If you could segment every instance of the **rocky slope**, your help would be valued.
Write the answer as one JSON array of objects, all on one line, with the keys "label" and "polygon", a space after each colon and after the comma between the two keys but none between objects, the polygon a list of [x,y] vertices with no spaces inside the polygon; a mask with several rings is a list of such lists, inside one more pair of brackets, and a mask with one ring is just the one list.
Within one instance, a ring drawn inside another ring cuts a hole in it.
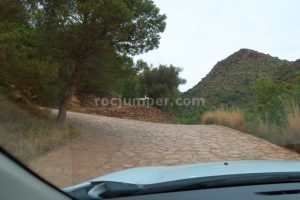
[{"label": "rocky slope", "polygon": [[252,50],[248,49],[241,49],[225,59],[217,63],[206,77],[201,80],[198,84],[183,94],[184,97],[201,97],[206,99],[206,104],[215,106],[220,104],[232,106],[247,106],[254,103],[255,99],[251,89],[258,77],[267,77],[277,81],[281,81],[294,82],[296,72],[300,71],[300,60],[294,61],[280,60],[279,58]]}]

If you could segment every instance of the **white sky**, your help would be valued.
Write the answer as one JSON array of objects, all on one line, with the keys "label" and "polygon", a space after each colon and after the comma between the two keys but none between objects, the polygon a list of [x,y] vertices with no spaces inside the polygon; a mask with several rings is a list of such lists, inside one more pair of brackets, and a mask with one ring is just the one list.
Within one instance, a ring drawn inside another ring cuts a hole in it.
[{"label": "white sky", "polygon": [[199,82],[211,69],[216,63],[242,48],[248,48],[272,55],[282,59],[295,60],[300,58],[300,0],[154,0],[155,4],[167,15],[167,26],[165,31],[162,35],[160,47],[157,49],[142,55],[136,56],[134,60],[142,59],[155,66],[162,64],[171,64],[183,68],[181,75],[188,82],[184,85],[180,86],[180,91],[185,91]]}]

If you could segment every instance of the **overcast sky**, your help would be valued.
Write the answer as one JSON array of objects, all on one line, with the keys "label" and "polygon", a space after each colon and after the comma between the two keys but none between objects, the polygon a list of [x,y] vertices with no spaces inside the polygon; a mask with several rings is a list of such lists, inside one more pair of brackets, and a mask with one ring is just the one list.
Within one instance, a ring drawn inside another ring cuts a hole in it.
[{"label": "overcast sky", "polygon": [[185,91],[199,82],[211,69],[216,63],[242,48],[247,48],[270,54],[283,59],[292,60],[300,59],[300,0],[198,0],[154,0],[155,4],[167,15],[167,26],[165,31],[161,36],[160,48],[134,58],[136,59],[142,59],[155,66],[162,64],[171,64],[183,68],[181,76],[188,81],[185,85],[180,86],[180,91]]}]

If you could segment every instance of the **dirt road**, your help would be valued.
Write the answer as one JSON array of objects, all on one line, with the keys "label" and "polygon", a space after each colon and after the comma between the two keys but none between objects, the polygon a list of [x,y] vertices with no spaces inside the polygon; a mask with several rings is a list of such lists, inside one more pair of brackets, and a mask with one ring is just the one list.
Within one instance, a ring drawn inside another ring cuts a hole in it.
[{"label": "dirt road", "polygon": [[142,166],[151,166],[172,165],[233,160],[278,159],[300,159],[300,155],[287,150],[263,140],[241,132],[228,128],[216,125],[180,125],[152,123],[84,114],[68,112],[68,121],[82,133],[69,144],[59,148],[30,163],[30,166],[41,175],[59,187],[64,187],[72,185],[115,171],[127,168]]}]

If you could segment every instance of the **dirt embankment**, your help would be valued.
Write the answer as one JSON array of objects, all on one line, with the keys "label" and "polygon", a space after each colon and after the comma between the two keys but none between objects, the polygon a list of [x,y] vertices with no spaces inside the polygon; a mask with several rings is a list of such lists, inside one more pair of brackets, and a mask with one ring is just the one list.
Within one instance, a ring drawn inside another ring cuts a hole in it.
[{"label": "dirt embankment", "polygon": [[[124,104],[124,100],[120,96],[116,94],[111,94],[103,96],[98,96],[90,94],[81,94],[72,98],[69,108],[69,110],[84,113],[102,115],[104,116],[120,118],[137,120],[151,122],[155,122],[172,124],[176,124],[176,118],[171,114],[163,111],[153,106],[149,106],[145,107],[141,101],[140,104],[142,105],[134,105]],[[101,105],[101,100],[104,98],[109,101],[113,99],[116,100],[117,103],[113,105],[109,104]]]}]

